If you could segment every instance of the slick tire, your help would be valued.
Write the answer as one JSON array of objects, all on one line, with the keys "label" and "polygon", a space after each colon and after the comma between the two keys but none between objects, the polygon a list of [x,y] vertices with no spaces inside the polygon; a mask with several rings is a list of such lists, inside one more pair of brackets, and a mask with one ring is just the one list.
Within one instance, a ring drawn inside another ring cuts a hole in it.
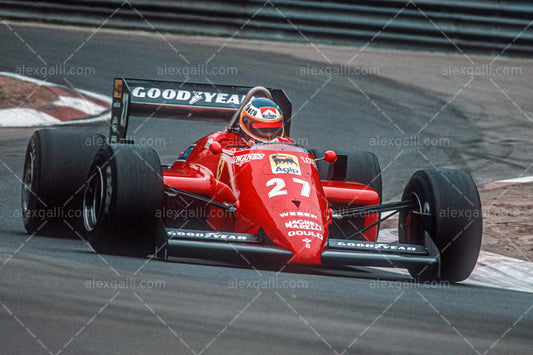
[{"label": "slick tire", "polygon": [[[380,204],[382,201],[382,182],[380,165],[376,155],[370,152],[364,151],[336,151],[338,158],[334,164],[329,164],[323,160],[317,161],[317,169],[321,180],[334,180],[360,183],[370,187],[378,193]],[[356,233],[359,228],[363,228],[360,220],[356,229],[354,226],[354,220],[343,219],[341,220],[335,220],[329,231],[329,238],[343,239]],[[316,158],[323,157],[325,151],[317,151],[312,153]],[[345,206],[332,206],[333,208],[354,207],[350,205]],[[361,234],[355,239],[362,239]]]},{"label": "slick tire", "polygon": [[[365,151],[336,151],[338,158],[334,164],[329,164],[323,160],[317,161],[317,169],[321,180],[334,180],[360,183],[368,186],[378,192],[381,203],[382,193],[382,187],[381,170],[377,156],[373,153]],[[325,151],[312,151],[312,154],[317,158],[323,157]]]},{"label": "slick tire", "polygon": [[27,232],[43,235],[67,236],[74,237],[83,235],[82,210],[83,188],[86,181],[86,176],[95,154],[105,143],[105,137],[100,134],[80,131],[47,129],[36,131],[31,137],[27,147],[23,171],[22,198],[22,207],[23,223]]},{"label": "slick tire", "polygon": [[163,246],[166,242],[166,233],[158,214],[161,208],[163,195],[163,186],[161,164],[157,154],[152,148],[123,144],[115,144],[102,147],[96,155],[89,171],[88,183],[84,192],[83,209],[83,219],[90,243],[97,253],[133,256],[144,256],[155,253],[156,246]]},{"label": "slick tire", "polygon": [[399,220],[399,243],[416,244],[423,244],[424,229],[428,229],[429,236],[437,247],[440,253],[440,276],[437,267],[408,268],[410,273],[415,279],[423,280],[456,282],[464,280],[470,275],[476,263],[480,249],[482,237],[482,210],[478,190],[470,175],[463,171],[448,169],[428,169],[415,172],[407,184],[402,195],[402,200],[412,200],[416,202],[418,212],[430,213],[426,227],[422,226],[424,220],[419,218],[411,211],[400,211]]}]

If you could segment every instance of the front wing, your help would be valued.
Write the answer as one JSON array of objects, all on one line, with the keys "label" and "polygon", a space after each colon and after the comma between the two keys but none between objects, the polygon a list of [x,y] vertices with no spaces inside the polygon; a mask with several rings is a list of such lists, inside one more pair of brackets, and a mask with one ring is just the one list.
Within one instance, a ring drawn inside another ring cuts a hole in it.
[{"label": "front wing", "polygon": [[[276,246],[268,245],[260,238],[251,234],[221,232],[201,231],[167,228],[168,241],[163,252],[165,258],[169,256],[205,259],[230,262],[240,258],[248,262],[289,263],[293,255],[290,251]],[[400,268],[415,267],[428,267],[440,269],[440,255],[438,249],[426,232],[424,245],[370,242],[338,239],[329,239],[326,247],[321,254],[322,265],[368,266]],[[160,256],[161,251],[157,251]]]}]

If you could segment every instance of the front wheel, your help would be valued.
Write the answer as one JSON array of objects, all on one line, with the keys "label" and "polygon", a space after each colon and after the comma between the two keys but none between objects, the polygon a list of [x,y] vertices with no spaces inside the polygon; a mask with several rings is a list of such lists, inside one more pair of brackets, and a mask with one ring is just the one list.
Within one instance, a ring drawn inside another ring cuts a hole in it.
[{"label": "front wheel", "polygon": [[399,218],[399,243],[422,244],[426,231],[440,252],[440,271],[433,267],[409,268],[409,272],[414,278],[422,280],[440,280],[454,282],[465,280],[471,273],[476,264],[480,249],[482,234],[482,210],[478,190],[470,175],[463,171],[448,169],[427,169],[418,171],[413,175],[404,189],[402,200],[411,200],[416,202],[417,208],[412,211],[401,211]]},{"label": "front wheel", "polygon": [[83,211],[83,219],[88,235],[91,246],[99,253],[136,256],[145,256],[154,252],[156,247],[164,243],[166,234],[159,216],[163,194],[163,184],[160,160],[156,152],[152,148],[121,144],[105,145],[96,155],[93,163],[89,171],[88,183],[84,192]]}]

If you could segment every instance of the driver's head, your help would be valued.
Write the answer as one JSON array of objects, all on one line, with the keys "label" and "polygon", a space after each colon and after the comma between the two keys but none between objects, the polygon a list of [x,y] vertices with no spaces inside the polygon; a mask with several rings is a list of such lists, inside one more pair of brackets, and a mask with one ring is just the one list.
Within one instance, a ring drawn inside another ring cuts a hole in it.
[{"label": "driver's head", "polygon": [[239,118],[240,132],[242,136],[248,140],[252,139],[256,141],[267,142],[271,141],[276,138],[283,136],[284,132],[283,121],[283,115],[278,105],[270,99],[264,98],[252,98],[245,106]]}]

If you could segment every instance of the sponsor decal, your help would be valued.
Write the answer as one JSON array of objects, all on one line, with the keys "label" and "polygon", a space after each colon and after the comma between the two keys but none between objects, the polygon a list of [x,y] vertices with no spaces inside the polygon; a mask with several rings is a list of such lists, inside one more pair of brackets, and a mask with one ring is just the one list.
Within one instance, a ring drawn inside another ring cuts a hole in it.
[{"label": "sponsor decal", "polygon": [[292,174],[301,175],[300,165],[297,157],[290,154],[286,154],[278,153],[270,155],[270,161],[272,172],[275,174],[285,173]]},{"label": "sponsor decal", "polygon": [[253,236],[235,234],[218,232],[208,232],[194,231],[172,230],[167,230],[167,234],[169,238],[186,238],[203,239],[212,240],[235,241],[254,241]]},{"label": "sponsor decal", "polygon": [[244,109],[250,116],[257,117],[258,115],[258,110],[254,107],[252,106],[250,102],[248,103],[247,103]]},{"label": "sponsor decal", "polygon": [[335,244],[338,246],[342,246],[355,247],[369,249],[387,250],[408,251],[416,251],[417,248],[409,246],[398,245],[386,243],[375,243],[353,242],[349,242],[339,241]]},{"label": "sponsor decal", "polygon": [[216,175],[216,180],[220,180],[221,175],[223,171],[225,164],[225,160],[222,158],[220,158],[218,163]]},{"label": "sponsor decal", "polygon": [[250,116],[262,119],[275,119],[279,117],[281,115],[277,108],[273,107],[259,107],[261,108],[254,107],[250,100],[250,102],[246,104],[244,109]]},{"label": "sponsor decal", "polygon": [[[116,133],[118,130],[118,117],[114,115],[111,121],[111,129],[113,133]],[[116,141],[116,137],[114,136],[113,136],[111,141],[112,143],[116,143],[117,142],[113,141],[113,137]]]},{"label": "sponsor decal", "polygon": [[308,164],[315,165],[315,160],[311,158],[303,156],[300,156],[300,157],[304,163]]},{"label": "sponsor decal", "polygon": [[279,213],[280,217],[304,217],[308,218],[317,219],[318,221],[318,217],[314,214],[305,212],[295,211],[297,212],[289,212]]},{"label": "sponsor decal", "polygon": [[194,104],[199,101],[203,98],[202,93],[203,92],[193,91],[193,93],[192,97],[189,101],[189,104],[193,105]]},{"label": "sponsor decal", "polygon": [[238,165],[236,166],[240,166],[252,160],[260,160],[264,158],[265,154],[255,153],[251,153],[242,155],[234,156],[233,156],[231,160],[232,163]]},{"label": "sponsor decal", "polygon": [[122,98],[122,102],[123,110],[121,111],[120,124],[123,127],[125,127],[128,115],[128,111],[129,107],[128,104],[129,98],[129,94],[125,93],[124,94]]},{"label": "sponsor decal", "polygon": [[195,91],[182,90],[167,88],[168,89],[152,88],[148,88],[140,86],[132,89],[132,96],[136,98],[163,99],[171,103],[174,101],[182,104],[187,102],[190,106],[200,102],[202,103],[219,104],[229,104],[240,105],[246,95],[232,94],[228,94],[217,92]]},{"label": "sponsor decal", "polygon": [[285,226],[286,228],[299,229],[322,231],[322,226],[319,224],[315,222],[307,220],[303,220],[301,219],[299,220],[294,220],[287,222],[285,222]]},{"label": "sponsor decal", "polygon": [[303,238],[305,239],[301,239],[303,240],[301,241],[305,243],[305,247],[308,248],[312,247],[310,245],[310,244],[312,240],[311,240],[307,238]]},{"label": "sponsor decal", "polygon": [[313,232],[315,231],[301,230],[292,230],[294,231],[289,231],[288,234],[289,237],[296,236],[302,236],[318,238],[318,239],[323,240],[323,236],[321,233]]},{"label": "sponsor decal", "polygon": [[119,79],[115,79],[114,84],[114,90],[113,97],[116,98],[121,98],[122,94],[123,81]]},{"label": "sponsor decal", "polygon": [[279,112],[278,111],[275,107],[261,107],[260,110],[261,114],[263,119],[275,119],[280,116]]}]

